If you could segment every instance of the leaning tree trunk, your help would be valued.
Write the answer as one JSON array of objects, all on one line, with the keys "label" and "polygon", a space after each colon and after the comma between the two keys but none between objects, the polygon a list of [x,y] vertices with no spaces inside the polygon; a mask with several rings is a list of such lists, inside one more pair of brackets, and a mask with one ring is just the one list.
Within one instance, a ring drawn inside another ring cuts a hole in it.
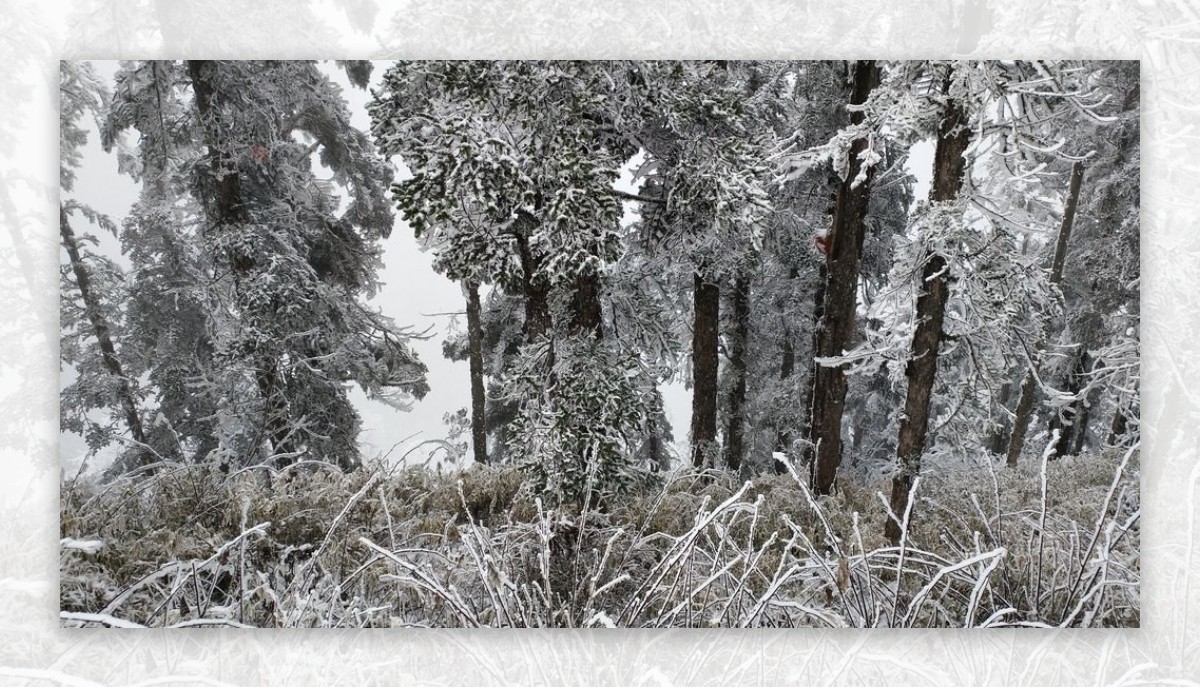
[{"label": "leaning tree trunk", "polygon": [[728,399],[728,413],[726,435],[725,462],[729,469],[735,472],[740,469],[744,456],[744,444],[745,408],[747,393],[747,355],[751,306],[750,281],[746,273],[742,271],[735,279],[732,296],[732,313],[733,329],[730,339],[730,353],[729,357],[731,381]]},{"label": "leaning tree trunk", "polygon": [[[1073,166],[1063,215],[1052,264],[1050,279],[1051,285],[1058,286],[1061,282],[1067,248],[1077,208],[1083,172],[1083,162],[1076,162]],[[1021,393],[1013,423],[1013,429],[1008,448],[1006,461],[1008,466],[1015,467],[1024,448],[1025,439],[1032,416],[1032,411],[1038,387],[1037,380],[1037,371],[1031,367],[1022,384]],[[1036,366],[1045,342],[1038,342],[1031,365]]]},{"label": "leaning tree trunk", "polygon": [[[855,329],[859,264],[874,168],[868,169],[864,180],[856,181],[861,169],[860,155],[868,145],[866,138],[858,138],[848,152],[849,166],[836,194],[832,225],[826,241],[826,286],[824,296],[823,318],[818,326],[815,355],[821,357],[839,357],[850,345]],[[816,448],[810,476],[813,491],[820,496],[832,490],[842,455],[841,430],[847,385],[844,366],[815,365],[812,400],[812,418],[809,428],[810,440]],[[850,99],[851,105],[862,105],[879,81],[879,70],[874,61],[860,61],[855,64],[853,86]],[[862,112],[851,113],[851,125],[858,125],[865,119]]]},{"label": "leaning tree trunk", "polygon": [[[213,185],[213,192],[205,207],[213,223],[212,231],[219,233],[238,231],[239,227],[249,222],[246,200],[241,184],[241,177],[236,160],[222,143],[222,113],[213,79],[216,68],[214,61],[192,60],[186,62],[205,142],[208,149],[206,174]],[[263,423],[280,466],[295,462],[288,410],[281,388],[276,360],[269,354],[261,354],[254,363],[254,376],[259,395],[264,406]],[[227,255],[239,301],[241,294],[241,284],[255,268],[255,258],[240,249],[231,249]]]},{"label": "leaning tree trunk", "polygon": [[691,428],[692,464],[700,469],[704,467],[706,458],[716,440],[717,416],[718,368],[720,289],[716,283],[707,279],[697,272],[694,277],[693,331],[692,356],[693,394]]},{"label": "leaning tree trunk", "polygon": [[468,353],[471,387],[471,425],[473,456],[476,462],[482,464],[488,464],[485,401],[485,393],[482,350],[483,346],[483,333],[481,319],[481,307],[478,282],[471,281],[464,284],[467,300],[467,319]]},{"label": "leaning tree trunk", "polygon": [[[906,368],[907,390],[904,411],[899,433],[897,451],[900,470],[893,479],[890,503],[891,510],[897,519],[902,520],[907,510],[913,482],[920,469],[920,460],[925,446],[932,395],[936,378],[938,356],[950,280],[948,266],[944,256],[934,253],[926,261],[922,274],[921,287],[916,306],[916,324],[910,358]],[[970,130],[961,106],[951,101],[941,125],[935,153],[934,174],[930,197],[933,202],[952,202],[957,198],[965,170],[964,154],[970,140]],[[885,524],[885,536],[892,543],[898,543],[902,534],[901,524],[889,517]]]},{"label": "leaning tree trunk", "polygon": [[67,212],[60,205],[60,232],[63,245],[67,252],[86,315],[92,326],[93,333],[98,342],[104,367],[117,383],[117,394],[131,438],[139,446],[139,465],[147,465],[152,461],[133,390],[123,371],[110,334],[110,329],[101,307],[91,289],[90,276],[82,260],[76,237],[69,223]]}]

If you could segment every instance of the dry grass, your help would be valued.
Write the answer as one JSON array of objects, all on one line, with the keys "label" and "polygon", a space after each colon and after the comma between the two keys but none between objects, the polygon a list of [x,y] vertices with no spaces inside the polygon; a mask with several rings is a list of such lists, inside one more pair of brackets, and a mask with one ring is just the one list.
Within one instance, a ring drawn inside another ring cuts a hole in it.
[{"label": "dry grass", "polygon": [[893,548],[882,539],[886,485],[845,486],[835,495],[815,501],[796,475],[764,476],[740,485],[721,473],[673,472],[660,484],[614,501],[607,511],[580,514],[546,507],[524,488],[515,468],[476,466],[457,472],[362,470],[348,476],[314,461],[277,473],[259,467],[228,475],[206,466],[170,466],[153,475],[105,484],[71,480],[62,486],[61,608],[64,625],[364,627],[395,626],[836,626],[881,627],[1043,626],[1135,626],[1139,623],[1138,482],[1137,452],[1130,450],[1026,465],[1017,470],[979,468],[919,480],[904,540]]}]

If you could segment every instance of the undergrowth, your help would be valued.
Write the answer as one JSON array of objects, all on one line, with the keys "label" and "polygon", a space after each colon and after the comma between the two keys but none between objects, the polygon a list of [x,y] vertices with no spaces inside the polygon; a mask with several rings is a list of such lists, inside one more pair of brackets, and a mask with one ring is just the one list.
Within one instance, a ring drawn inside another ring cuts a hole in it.
[{"label": "undergrowth", "polygon": [[[259,466],[228,474],[206,465],[169,465],[150,475],[103,483],[80,479],[63,482],[61,506],[61,615],[64,626],[149,626],[384,627],[388,626],[645,627],[986,627],[1019,626],[1123,627],[1139,625],[1139,475],[1137,451],[1112,451],[1007,469],[984,462],[974,469],[921,478],[909,514],[886,514],[886,485],[843,485],[834,495],[815,499],[794,471],[738,483],[725,473],[681,470],[647,481],[603,510],[577,513],[566,507],[547,507],[525,487],[516,467],[475,466],[454,472],[375,468],[344,474],[328,464],[304,461],[281,472]],[[894,547],[881,537],[885,517],[905,524],[903,540]]]}]

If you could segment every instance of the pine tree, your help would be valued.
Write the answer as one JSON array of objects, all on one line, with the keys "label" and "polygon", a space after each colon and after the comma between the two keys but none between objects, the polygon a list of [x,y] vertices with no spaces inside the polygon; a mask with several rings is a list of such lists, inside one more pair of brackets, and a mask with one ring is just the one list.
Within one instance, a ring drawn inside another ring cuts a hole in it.
[{"label": "pine tree", "polygon": [[[824,289],[822,319],[817,328],[816,355],[824,357],[840,356],[850,345],[855,329],[859,279],[859,260],[865,236],[866,220],[875,168],[865,158],[873,154],[866,138],[856,138],[849,148],[845,175],[838,187],[831,228],[825,239],[827,285]],[[840,365],[815,367],[812,403],[811,442],[815,448],[811,479],[815,494],[827,494],[831,491],[842,457],[842,423],[847,387],[845,371]],[[854,65],[852,89],[849,100],[850,106],[863,105],[879,81],[879,71],[873,61],[859,61]],[[860,112],[853,112],[850,119],[851,127],[861,125],[866,117]]]},{"label": "pine tree", "polygon": [[[943,323],[951,278],[946,257],[939,252],[931,252],[922,261],[921,285],[915,311],[917,323],[913,336],[912,350],[905,374],[908,384],[897,449],[899,472],[893,479],[889,509],[895,518],[889,518],[885,525],[885,536],[893,543],[898,542],[902,534],[900,521],[908,511],[910,494],[914,480],[920,469],[921,456],[926,444],[931,399],[937,371],[938,356],[943,334]],[[930,196],[932,206],[928,216],[943,215],[942,221],[956,221],[953,215],[966,167],[964,155],[972,133],[962,105],[951,99],[942,115],[934,161],[934,173]],[[951,74],[944,77],[943,95],[949,93],[952,82]]]},{"label": "pine tree", "polygon": [[[305,455],[350,469],[359,463],[358,418],[346,395],[346,383],[355,382],[376,397],[424,395],[424,367],[406,346],[407,333],[359,301],[374,291],[379,241],[389,234],[393,218],[385,195],[391,172],[363,132],[352,129],[341,93],[313,62],[246,62],[188,61],[125,64],[105,131],[106,147],[119,146],[119,132],[132,126],[143,136],[139,150],[122,154],[126,169],[144,181],[142,198],[126,227],[126,244],[139,267],[135,287],[145,294],[138,329],[146,355],[143,363],[162,395],[169,422],[181,431],[198,458],[208,458],[212,446],[223,459],[239,463],[259,461],[264,453],[285,464]],[[313,154],[333,179],[320,181],[313,174]],[[339,211],[339,191],[350,199]]]}]

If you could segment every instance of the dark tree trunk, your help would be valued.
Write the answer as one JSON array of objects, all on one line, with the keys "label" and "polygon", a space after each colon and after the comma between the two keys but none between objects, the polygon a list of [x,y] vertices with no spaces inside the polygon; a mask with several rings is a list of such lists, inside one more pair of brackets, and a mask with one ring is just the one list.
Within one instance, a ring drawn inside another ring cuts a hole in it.
[{"label": "dark tree trunk", "polygon": [[725,463],[734,473],[740,469],[744,456],[744,440],[745,406],[747,394],[747,355],[751,308],[751,286],[749,277],[743,272],[735,279],[731,301],[733,330],[730,339],[730,353],[729,357],[731,381],[728,400],[728,413],[726,434]]},{"label": "dark tree trunk", "polygon": [[1029,427],[1032,417],[1032,410],[1036,394],[1037,382],[1034,372],[1030,370],[1026,374],[1021,386],[1019,400],[1015,410],[1011,433],[1006,455],[1006,462],[1008,466],[1015,467],[1024,446],[1024,439]]},{"label": "dark tree trunk", "polygon": [[[1050,458],[1054,459],[1078,452],[1072,449],[1077,445],[1076,439],[1082,432],[1081,422],[1086,422],[1086,405],[1081,401],[1069,404],[1059,413],[1052,417],[1050,425],[1051,431],[1058,430],[1060,434]],[[1073,395],[1078,394],[1084,383],[1083,376],[1090,359],[1085,351],[1076,352],[1071,371],[1068,376],[1064,392]]]},{"label": "dark tree trunk", "polygon": [[66,210],[60,206],[60,233],[63,245],[68,254],[78,290],[87,316],[99,346],[104,367],[117,383],[117,394],[131,439],[139,445],[139,465],[147,465],[153,461],[153,456],[148,447],[133,389],[123,371],[112,340],[109,326],[102,309],[91,289],[90,276],[80,254],[77,240],[69,222]]},{"label": "dark tree trunk", "polygon": [[[236,160],[221,143],[220,131],[222,126],[219,104],[215,103],[216,89],[212,80],[217,69],[214,61],[202,60],[189,60],[187,65],[208,151],[208,173],[216,191],[209,211],[217,229],[225,229],[230,225],[246,222],[248,217],[241,187],[241,178]],[[241,266],[241,271],[250,266]]]},{"label": "dark tree trunk", "polygon": [[[218,233],[239,231],[239,227],[250,220],[237,163],[221,139],[222,114],[214,81],[216,74],[216,62],[192,59],[186,63],[207,148],[207,182],[212,184],[212,198],[206,205],[206,211],[212,221],[211,231]],[[254,364],[256,385],[263,405],[263,424],[272,444],[273,453],[280,456],[276,462],[286,466],[295,460],[291,443],[287,405],[281,391],[276,360],[267,352],[257,352]],[[240,295],[241,283],[255,267],[254,257],[239,250],[233,250],[228,255],[236,292]]]},{"label": "dark tree trunk", "polygon": [[[815,405],[816,378],[820,367],[815,360],[815,353],[818,349],[820,324],[824,319],[825,297],[827,286],[827,264],[821,263],[818,268],[818,276],[813,296],[813,318],[814,328],[811,334],[811,354],[808,359],[808,375],[804,382],[804,392],[801,399],[800,418],[800,436],[811,440],[813,436],[812,423],[812,411]],[[815,462],[815,448],[809,443],[802,450],[805,464],[808,464],[811,478],[812,467]]]},{"label": "dark tree trunk", "polygon": [[[861,137],[853,143],[849,152],[849,168],[837,191],[831,228],[827,237],[826,270],[823,317],[817,328],[815,355],[821,357],[839,357],[851,344],[855,328],[859,267],[874,168],[868,171],[864,180],[854,185],[861,168],[860,154],[867,148],[867,140]],[[813,491],[819,495],[828,494],[832,489],[842,457],[841,430],[847,386],[844,367],[813,365],[812,418],[809,429],[810,440],[816,447],[810,478]],[[850,104],[863,104],[879,80],[879,71],[873,61],[858,61],[855,66]],[[852,112],[851,124],[860,124],[864,116],[859,112]]]},{"label": "dark tree trunk", "polygon": [[581,274],[576,280],[574,292],[572,298],[572,328],[575,332],[592,335],[596,340],[603,339],[603,320],[601,300],[601,279],[599,274],[593,270]]},{"label": "dark tree trunk", "polygon": [[467,311],[468,354],[471,386],[471,423],[473,456],[476,462],[482,464],[488,463],[485,405],[485,393],[482,350],[483,346],[483,333],[481,319],[481,307],[478,283],[471,281],[464,285],[467,298]]},{"label": "dark tree trunk", "polygon": [[274,361],[264,359],[259,362],[255,377],[259,394],[264,403],[264,426],[271,441],[277,464],[283,466],[292,464],[297,457],[291,455],[295,450],[292,440],[287,403],[282,393],[277,365]]},{"label": "dark tree trunk", "polygon": [[1072,442],[1069,449],[1069,454],[1077,456],[1083,451],[1089,424],[1091,407],[1089,401],[1086,397],[1080,404],[1073,428],[1072,437]]},{"label": "dark tree trunk", "polygon": [[794,373],[795,367],[795,347],[792,338],[793,334],[788,326],[785,323],[784,330],[784,339],[782,343],[781,352],[780,379],[783,380],[789,379]]},{"label": "dark tree trunk", "polygon": [[694,275],[694,287],[692,361],[693,392],[691,428],[692,464],[699,468],[704,467],[706,454],[716,440],[717,416],[718,368],[720,290],[717,284],[708,280],[698,272]]},{"label": "dark tree trunk", "polygon": [[[1005,454],[1008,439],[1011,433],[1011,423],[1006,413],[1001,415],[988,441],[988,450],[994,454]],[[1011,398],[1013,382],[1004,382],[1001,387],[997,398],[1000,406],[1006,410]]]},{"label": "dark tree trunk", "polygon": [[[919,473],[921,456],[926,443],[930,406],[936,377],[938,356],[950,279],[946,259],[939,253],[928,257],[922,272],[921,288],[916,307],[916,325],[910,358],[906,367],[907,393],[897,446],[899,471],[893,479],[890,506],[897,519],[902,519],[908,508],[910,492],[915,478]],[[949,202],[957,198],[965,170],[964,153],[970,140],[970,132],[963,112],[957,104],[950,102],[942,122],[935,152],[934,173],[930,197],[932,202]],[[900,524],[888,517],[885,526],[885,536],[891,543],[898,543],[902,534]]]},{"label": "dark tree trunk", "polygon": [[[787,319],[785,317],[782,324],[783,336],[781,351],[780,380],[788,380],[793,376],[795,369],[795,345],[793,339],[794,334]],[[792,437],[790,433],[782,429],[777,432],[774,451],[785,453],[791,451]],[[786,472],[786,466],[778,460],[774,460],[773,465],[775,472],[782,475]],[[789,273],[789,283],[798,276],[798,268],[793,266]],[[792,399],[794,395],[788,394],[787,398]]]},{"label": "dark tree trunk", "polygon": [[1125,413],[1122,409],[1118,409],[1115,413],[1111,426],[1107,442],[1108,446],[1117,446],[1124,443],[1122,439],[1127,432],[1127,417]]},{"label": "dark tree trunk", "polygon": [[[1083,162],[1076,162],[1073,166],[1063,215],[1052,263],[1050,281],[1055,286],[1060,285],[1065,262],[1068,243],[1072,230],[1078,202],[1083,174]],[[1022,388],[1007,454],[1007,466],[1016,466],[1023,449],[1038,388],[1035,371],[1031,369],[1026,376]],[[1035,356],[1032,365],[1037,365],[1044,343],[1040,341],[1036,347]]]},{"label": "dark tree trunk", "polygon": [[[549,299],[549,287],[545,280],[537,275],[538,262],[532,251],[524,228],[518,228],[516,240],[522,271],[525,313],[524,331],[526,342],[531,342],[550,330]],[[527,226],[529,222],[518,223]]]}]

